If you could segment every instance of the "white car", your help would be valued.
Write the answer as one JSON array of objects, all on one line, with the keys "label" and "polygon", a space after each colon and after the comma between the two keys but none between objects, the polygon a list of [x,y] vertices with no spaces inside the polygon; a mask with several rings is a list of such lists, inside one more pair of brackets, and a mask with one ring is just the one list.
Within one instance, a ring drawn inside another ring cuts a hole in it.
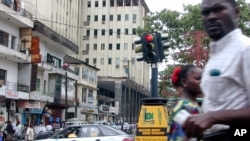
[{"label": "white car", "polygon": [[87,141],[134,141],[134,136],[132,136],[124,132],[105,125],[101,125],[89,124],[90,125],[85,125],[71,126],[67,127],[61,131],[55,134],[49,138],[48,139],[40,140],[39,141],[82,141],[82,140]]}]

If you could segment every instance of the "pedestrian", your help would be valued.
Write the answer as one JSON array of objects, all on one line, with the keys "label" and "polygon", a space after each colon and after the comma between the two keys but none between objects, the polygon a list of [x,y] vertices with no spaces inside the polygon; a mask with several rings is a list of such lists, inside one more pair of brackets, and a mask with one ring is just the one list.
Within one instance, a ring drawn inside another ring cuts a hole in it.
[{"label": "pedestrian", "polygon": [[172,84],[173,82],[174,87],[179,88],[178,90],[181,90],[181,97],[178,101],[174,106],[173,108],[173,112],[170,121],[170,128],[169,137],[170,141],[186,141],[187,139],[184,132],[183,131],[181,125],[173,120],[173,119],[179,111],[184,110],[185,110],[191,114],[196,114],[201,113],[201,109],[196,99],[199,94],[201,94],[200,82],[202,73],[202,71],[200,68],[193,65],[187,64],[189,65],[182,65],[184,66],[174,68],[173,72],[171,76]]},{"label": "pedestrian", "polygon": [[5,141],[6,139],[6,130],[5,130],[7,126],[7,120],[2,127],[1,130],[1,131],[3,134],[2,140]]},{"label": "pedestrian", "polygon": [[21,134],[22,124],[21,126],[20,121],[17,121],[16,127],[15,130],[15,136],[20,136]]},{"label": "pedestrian", "polygon": [[30,124],[26,131],[26,139],[24,140],[29,141],[34,141],[35,137],[35,135],[33,125],[31,122]]},{"label": "pedestrian", "polygon": [[6,141],[11,141],[11,139],[12,135],[16,132],[15,131],[14,129],[11,121],[9,121],[8,120],[7,125],[5,129],[6,139]]},{"label": "pedestrian", "polygon": [[244,141],[236,137],[233,137],[236,129],[245,129],[248,131],[246,135],[250,133],[250,106],[250,81],[249,77],[250,63],[250,39],[242,33],[241,29],[238,28],[237,20],[239,17],[240,11],[235,0],[202,0],[201,7],[201,15],[203,24],[206,31],[212,41],[209,46],[210,56],[203,73],[201,82],[201,86],[204,96],[202,107],[204,114],[192,115],[188,117],[183,126],[185,133],[188,137],[198,136],[204,134],[204,141],[233,141],[231,140]]}]

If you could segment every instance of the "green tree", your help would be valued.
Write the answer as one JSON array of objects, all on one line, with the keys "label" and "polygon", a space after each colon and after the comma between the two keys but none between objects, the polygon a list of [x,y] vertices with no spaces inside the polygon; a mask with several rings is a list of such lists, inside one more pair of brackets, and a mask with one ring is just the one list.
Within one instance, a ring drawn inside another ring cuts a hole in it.
[{"label": "green tree", "polygon": [[[147,32],[157,31],[161,33],[168,33],[169,37],[168,41],[171,46],[168,48],[175,50],[177,47],[181,52],[174,54],[168,54],[176,60],[181,63],[190,63],[194,62],[195,58],[193,57],[195,53],[194,49],[196,41],[194,37],[189,34],[198,31],[204,31],[200,15],[200,4],[197,5],[184,5],[184,14],[177,11],[173,11],[166,9],[159,12],[154,13],[152,12],[144,18],[145,24],[144,28],[138,27],[136,32],[140,35]],[[239,26],[246,35],[250,35],[250,8],[249,4],[244,1],[246,0],[238,0],[237,2],[241,11],[240,16],[238,20],[239,22]],[[171,79],[162,80],[170,76],[171,67],[167,67],[163,72],[160,72],[160,80],[159,87],[161,93],[166,89],[170,91],[172,87],[170,82],[165,82]],[[208,48],[209,38],[205,36],[201,40],[203,52],[202,50],[202,59],[206,61],[208,58]],[[167,86],[164,84],[164,89],[161,83],[166,83]]]}]

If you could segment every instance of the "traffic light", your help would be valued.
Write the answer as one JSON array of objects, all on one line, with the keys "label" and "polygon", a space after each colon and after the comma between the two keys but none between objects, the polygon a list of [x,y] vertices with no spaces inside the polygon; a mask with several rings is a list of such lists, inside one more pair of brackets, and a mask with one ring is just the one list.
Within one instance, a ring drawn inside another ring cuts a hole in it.
[{"label": "traffic light", "polygon": [[143,55],[142,51],[141,38],[139,37],[135,38],[134,38],[135,52],[136,53],[138,53],[137,57],[136,55],[136,60],[139,61],[143,61]]},{"label": "traffic light", "polygon": [[157,37],[158,50],[159,60],[158,58],[159,62],[162,62],[165,57],[167,54],[168,53],[164,51],[169,47],[169,43],[165,41],[168,40],[168,34],[158,34]]},{"label": "traffic light", "polygon": [[156,59],[157,59],[156,57],[157,53],[155,49],[156,49],[155,44],[155,42],[154,33],[146,33],[141,36],[142,46],[143,56],[143,60],[147,62],[148,63],[153,63],[157,62]]}]

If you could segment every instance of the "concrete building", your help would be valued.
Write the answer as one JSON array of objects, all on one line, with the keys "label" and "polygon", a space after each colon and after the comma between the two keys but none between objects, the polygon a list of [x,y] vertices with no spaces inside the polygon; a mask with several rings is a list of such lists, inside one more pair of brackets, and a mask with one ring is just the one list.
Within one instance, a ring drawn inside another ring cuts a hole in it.
[{"label": "concrete building", "polygon": [[[127,121],[136,121],[139,110],[139,103],[140,99],[149,96],[150,84],[150,71],[149,65],[143,62],[137,62],[133,43],[135,37],[139,37],[136,34],[136,28],[144,26],[143,18],[149,10],[144,0],[84,0],[81,4],[81,9],[82,17],[81,21],[83,25],[81,34],[82,40],[79,55],[80,58],[91,65],[98,67],[100,70],[98,73],[98,103],[100,107],[104,105],[107,111],[103,113],[112,116],[117,120],[124,119]],[[117,105],[119,107],[119,111],[116,115],[111,109],[109,112],[109,107]]]},{"label": "concrete building", "polygon": [[[1,123],[8,120],[15,122],[16,120],[20,120],[22,117],[21,113],[22,113],[23,106],[18,106],[18,102],[24,100],[24,101],[29,99],[29,95],[30,83],[29,79],[30,77],[30,69],[28,73],[22,70],[23,67],[28,65],[29,69],[31,67],[29,64],[31,61],[31,57],[28,50],[25,45],[25,41],[30,35],[25,35],[23,31],[27,29],[32,29],[33,25],[32,17],[34,17],[30,13],[20,7],[19,3],[15,2],[15,3],[9,0],[2,0],[0,3],[0,59],[0,106],[0,121]],[[19,76],[26,77],[23,81],[23,79]]]}]

